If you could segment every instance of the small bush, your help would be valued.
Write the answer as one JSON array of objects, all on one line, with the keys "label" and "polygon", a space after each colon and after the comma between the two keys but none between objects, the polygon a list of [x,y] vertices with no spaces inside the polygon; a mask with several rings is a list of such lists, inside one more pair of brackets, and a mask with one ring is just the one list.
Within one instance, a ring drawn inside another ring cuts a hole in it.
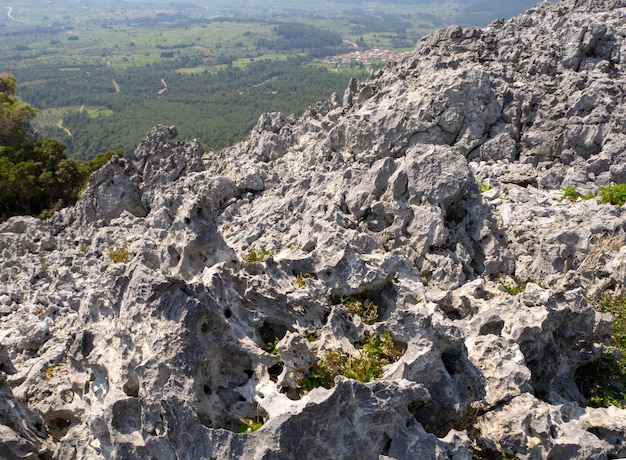
[{"label": "small bush", "polygon": [[273,355],[278,355],[279,351],[277,346],[280,339],[279,337],[273,337],[267,341],[263,347],[264,350],[269,353]]},{"label": "small bush", "polygon": [[355,314],[361,318],[361,320],[367,324],[374,324],[379,318],[378,306],[367,296],[347,296],[341,298],[341,302],[351,314]]},{"label": "small bush", "polygon": [[360,357],[355,357],[338,350],[328,351],[318,363],[316,369],[307,375],[303,375],[297,383],[301,396],[318,387],[330,388],[334,386],[334,378],[339,375],[363,382],[368,382],[383,375],[383,367],[398,360],[404,352],[404,348],[393,340],[389,332],[385,331],[376,337],[369,337],[365,343],[360,346]]},{"label": "small bush", "polygon": [[521,280],[515,276],[511,276],[509,281],[504,279],[500,279],[499,282],[508,294],[514,296],[525,291],[526,286],[526,282]]},{"label": "small bush", "polygon": [[308,273],[304,273],[306,274],[301,274],[296,278],[295,283],[298,287],[302,289],[306,288],[306,279],[317,279],[316,275]]},{"label": "small bush", "polygon": [[268,258],[273,256],[272,252],[264,248],[258,250],[253,247],[248,250],[248,252],[241,255],[243,261],[248,263],[261,262],[265,262]]},{"label": "small bush", "polygon": [[[607,312],[613,314],[613,323],[611,345],[620,352],[616,354],[610,353],[603,354],[600,359],[579,368],[576,373],[576,380],[584,396],[589,400],[589,404],[594,407],[607,407],[611,405],[626,409],[626,293],[615,295],[607,295],[589,300],[595,309],[601,312]],[[622,356],[619,360],[616,356]]]},{"label": "small bush", "polygon": [[615,184],[604,187],[599,187],[598,192],[599,202],[602,204],[609,204],[621,206],[626,203],[626,184]]},{"label": "small bush", "polygon": [[109,246],[107,253],[108,257],[115,263],[127,263],[130,259],[130,255],[128,251],[128,247],[126,243],[121,247]]},{"label": "small bush", "polygon": [[571,202],[576,201],[580,195],[579,194],[575,187],[570,185],[570,186],[565,187],[562,194],[561,201],[567,200]]}]

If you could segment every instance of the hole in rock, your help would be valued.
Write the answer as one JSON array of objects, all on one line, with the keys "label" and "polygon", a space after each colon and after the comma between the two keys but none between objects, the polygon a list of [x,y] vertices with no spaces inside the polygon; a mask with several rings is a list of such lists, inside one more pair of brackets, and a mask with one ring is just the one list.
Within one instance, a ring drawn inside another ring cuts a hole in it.
[{"label": "hole in rock", "polygon": [[212,393],[212,391],[209,385],[205,384],[203,387],[203,392],[207,395],[211,395]]},{"label": "hole in rock", "polygon": [[168,249],[168,254],[170,259],[169,266],[172,267],[177,266],[180,261],[180,255],[178,251],[173,246],[169,246]]},{"label": "hole in rock", "polygon": [[268,368],[268,371],[270,378],[273,382],[277,382],[278,377],[282,372],[284,368],[283,362],[279,362]]},{"label": "hole in rock", "polygon": [[139,381],[137,375],[132,375],[126,382],[123,386],[123,390],[126,395],[131,397],[135,397],[135,398],[139,396]]},{"label": "hole in rock", "polygon": [[390,314],[395,310],[397,298],[397,290],[392,281],[390,281],[381,288],[377,290],[366,290],[341,297],[332,297],[331,302],[333,305],[344,304],[351,313],[356,314],[367,323],[371,324],[375,322],[379,322],[389,318]]},{"label": "hole in rock", "polygon": [[52,411],[47,413],[43,416],[46,427],[46,430],[57,442],[66,435],[72,425],[79,421],[71,411]]},{"label": "hole in rock", "polygon": [[71,421],[67,419],[63,418],[56,418],[48,421],[48,429],[52,435],[57,440],[65,436],[71,425]]},{"label": "hole in rock", "polygon": [[[541,359],[534,359],[527,361],[527,366],[531,372],[531,378],[533,386],[535,390],[535,395],[538,399],[546,401],[548,393],[548,387],[551,380],[551,376],[555,373],[558,365],[557,360],[559,355],[553,347],[548,346],[544,355]],[[522,353],[526,355],[528,351],[520,345]]]},{"label": "hole in rock", "polygon": [[451,306],[446,305],[442,304],[438,304],[441,309],[449,320],[459,320],[463,318],[463,317],[459,311],[459,310]]},{"label": "hole in rock", "polygon": [[141,406],[139,400],[135,398],[128,398],[130,399],[116,401],[111,408],[111,427],[122,434],[129,434],[141,430],[142,423],[141,420]]},{"label": "hole in rock", "polygon": [[200,420],[203,425],[209,428],[213,428],[213,422],[211,419],[207,418],[201,418]]},{"label": "hole in rock", "polygon": [[479,331],[479,335],[490,335],[488,334],[500,335],[502,330],[504,326],[504,321],[499,318],[493,318],[486,323],[482,325]]},{"label": "hole in rock", "polygon": [[81,342],[81,348],[83,356],[86,357],[93,351],[94,347],[94,336],[91,332],[87,331],[86,330],[83,334]]},{"label": "hole in rock", "polygon": [[279,392],[286,395],[288,399],[289,399],[293,401],[299,401],[301,398],[301,396],[298,389],[290,388],[286,387],[282,387]]},{"label": "hole in rock", "polygon": [[280,341],[285,335],[288,329],[282,325],[273,323],[267,320],[263,324],[263,325],[258,331],[261,338],[263,342],[263,347],[266,351],[271,352],[275,347],[278,341]]},{"label": "hole in rock", "polygon": [[444,351],[441,356],[442,361],[445,368],[449,375],[452,376],[461,373],[465,364],[464,355],[463,351],[462,346],[458,346],[452,347]]},{"label": "hole in rock", "polygon": [[250,379],[253,377],[254,373],[254,371],[250,369],[245,369],[244,372],[247,376],[249,380]]},{"label": "hole in rock", "polygon": [[232,312],[230,308],[227,308],[224,310],[224,314],[226,318],[230,318],[232,316]]},{"label": "hole in rock", "polygon": [[461,203],[457,203],[452,205],[447,209],[446,214],[446,221],[450,223],[454,222],[455,223],[459,223],[463,220],[466,215],[466,212],[464,208]]},{"label": "hole in rock", "polygon": [[385,436],[386,440],[385,445],[384,445],[382,450],[380,453],[380,455],[387,455],[389,452],[391,447],[392,439],[387,436]]}]

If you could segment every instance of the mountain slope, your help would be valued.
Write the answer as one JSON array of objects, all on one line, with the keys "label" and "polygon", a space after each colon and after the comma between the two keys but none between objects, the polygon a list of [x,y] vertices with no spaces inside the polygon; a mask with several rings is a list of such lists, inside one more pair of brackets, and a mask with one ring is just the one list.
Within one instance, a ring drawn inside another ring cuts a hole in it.
[{"label": "mountain slope", "polygon": [[[380,71],[365,82],[351,82],[344,95],[319,104],[297,119],[275,113],[262,115],[247,140],[220,152],[204,152],[196,141],[174,142],[175,127],[156,126],[128,160],[115,158],[93,176],[80,202],[46,222],[14,217],[0,228],[0,310],[2,325],[2,404],[16,409],[1,419],[0,443],[8,458],[28,458],[28,451],[49,458],[471,458],[472,454],[525,458],[601,458],[625,456],[626,410],[590,408],[576,381],[576,371],[605,352],[611,332],[610,316],[593,310],[586,299],[624,284],[624,208],[587,201],[560,201],[562,186],[573,185],[584,191],[624,179],[624,1],[543,3],[516,18],[480,30],[451,27],[419,42],[413,55]],[[365,383],[337,375],[332,386],[323,376],[332,367],[376,377]],[[483,194],[476,182],[493,187]],[[382,377],[371,369],[382,365]]]}]

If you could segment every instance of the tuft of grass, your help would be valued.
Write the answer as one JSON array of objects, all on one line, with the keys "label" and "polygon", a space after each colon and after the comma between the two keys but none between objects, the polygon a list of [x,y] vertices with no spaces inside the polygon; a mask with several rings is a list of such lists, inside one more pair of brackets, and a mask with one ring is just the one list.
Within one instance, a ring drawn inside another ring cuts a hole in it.
[{"label": "tuft of grass", "polygon": [[515,276],[510,277],[511,282],[501,278],[498,282],[499,282],[508,294],[514,296],[525,291],[526,286],[526,282],[521,280]]},{"label": "tuft of grass", "polygon": [[308,273],[303,273],[305,274],[301,274],[296,278],[295,283],[298,287],[302,289],[306,288],[306,279],[317,279],[316,275]]},{"label": "tuft of grass", "polygon": [[295,281],[295,284],[301,289],[307,288],[306,287],[306,282],[305,282],[303,277],[302,276],[298,276]]},{"label": "tuft of grass", "polygon": [[379,307],[369,297],[361,295],[357,296],[352,295],[350,296],[341,297],[341,302],[351,314],[355,314],[361,318],[361,320],[367,324],[373,324],[379,319]]},{"label": "tuft of grass", "polygon": [[560,201],[569,200],[567,201],[573,202],[577,200],[580,195],[574,186],[571,185],[566,187],[563,190],[562,196]]},{"label": "tuft of grass", "polygon": [[360,354],[357,358],[339,350],[327,351],[314,370],[307,375],[302,375],[297,384],[300,394],[304,395],[316,387],[332,388],[334,384],[334,378],[339,375],[363,382],[368,382],[383,375],[383,367],[398,360],[404,352],[404,347],[394,341],[388,331],[384,331],[378,336],[371,336],[359,348]]},{"label": "tuft of grass", "polygon": [[578,369],[576,375],[576,380],[584,396],[589,400],[589,404],[594,407],[602,407],[615,406],[626,409],[626,293],[620,293],[615,295],[604,295],[595,299],[590,299],[590,302],[597,311],[613,314],[613,322],[611,344],[620,353],[605,353],[597,360]]},{"label": "tuft of grass", "polygon": [[595,194],[592,192],[590,191],[583,195],[581,195],[581,199],[584,201],[589,200],[595,198]]},{"label": "tuft of grass", "polygon": [[265,262],[268,258],[273,256],[273,253],[265,248],[258,249],[251,247],[247,252],[241,255],[243,261],[248,263],[261,262]]},{"label": "tuft of grass", "polygon": [[491,185],[485,184],[481,182],[477,181],[476,183],[478,187],[480,192],[483,193],[492,189],[493,188]]},{"label": "tuft of grass", "polygon": [[614,184],[604,187],[599,187],[597,195],[601,204],[609,204],[621,206],[626,203],[626,184]]},{"label": "tuft of grass", "polygon": [[115,263],[127,263],[130,259],[130,255],[128,251],[128,247],[125,242],[124,245],[120,247],[116,247],[112,245],[110,245],[107,251],[108,257]]}]

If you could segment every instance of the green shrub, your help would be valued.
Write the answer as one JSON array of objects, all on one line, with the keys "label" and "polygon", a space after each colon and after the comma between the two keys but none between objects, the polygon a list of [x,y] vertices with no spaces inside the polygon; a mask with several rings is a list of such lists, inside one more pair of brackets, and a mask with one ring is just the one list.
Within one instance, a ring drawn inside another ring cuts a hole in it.
[{"label": "green shrub", "polygon": [[264,248],[258,250],[253,247],[251,247],[248,252],[241,255],[243,261],[248,263],[261,262],[265,262],[268,258],[273,256],[272,252]]},{"label": "green shrub", "polygon": [[315,370],[299,379],[297,384],[301,396],[318,387],[330,388],[334,386],[334,378],[339,375],[366,383],[373,379],[382,377],[384,366],[398,360],[404,352],[404,348],[393,340],[389,331],[385,331],[376,337],[369,337],[366,342],[359,347],[359,356],[355,357],[338,350],[328,351],[318,363]]},{"label": "green shrub", "polygon": [[373,324],[379,319],[379,307],[367,296],[360,295],[358,296],[346,296],[341,298],[341,302],[349,312],[358,316],[367,324]]},{"label": "green shrub", "polygon": [[33,141],[26,136],[30,120],[36,116],[37,111],[19,99],[16,95],[17,85],[14,77],[9,73],[0,73],[0,220],[21,214],[37,215],[43,219],[50,217],[54,212],[64,207],[72,205],[78,200],[91,174],[105,163],[115,154],[120,155],[123,151],[111,151],[98,155],[88,163],[65,157],[66,145],[58,140],[42,136]]},{"label": "green shrub", "polygon": [[108,257],[115,263],[127,263],[130,259],[130,257],[127,244],[126,243],[120,247],[116,247],[112,245],[108,247],[107,253]]},{"label": "green shrub", "polygon": [[580,195],[579,194],[575,187],[570,185],[570,186],[565,187],[562,194],[561,201],[567,200],[572,202],[577,200]]},{"label": "green shrub", "polygon": [[526,286],[526,282],[521,280],[515,276],[511,276],[509,281],[501,278],[498,281],[502,286],[508,294],[514,296],[525,291]]},{"label": "green shrub", "polygon": [[306,279],[317,279],[316,275],[308,273],[304,273],[306,274],[301,274],[296,278],[295,283],[298,287],[302,289],[306,288]]},{"label": "green shrub", "polygon": [[621,206],[626,203],[626,184],[614,184],[604,187],[599,187],[598,192],[599,202],[602,204],[609,204]]},{"label": "green shrub", "polygon": [[611,405],[626,409],[626,294],[606,295],[590,300],[595,309],[601,312],[607,312],[613,314],[613,321],[611,345],[621,352],[621,359],[617,359],[614,353],[604,353],[600,359],[579,368],[576,374],[576,381],[584,396],[588,399],[591,406],[598,407],[607,407]]}]

